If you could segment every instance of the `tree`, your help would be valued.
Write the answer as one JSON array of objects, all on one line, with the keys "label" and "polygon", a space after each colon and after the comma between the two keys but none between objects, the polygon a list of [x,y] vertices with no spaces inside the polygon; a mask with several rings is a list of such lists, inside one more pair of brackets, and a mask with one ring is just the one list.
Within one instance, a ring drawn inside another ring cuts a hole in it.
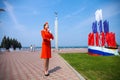
[{"label": "tree", "polygon": [[22,47],[21,43],[19,41],[18,46],[18,48],[21,49]]},{"label": "tree", "polygon": [[13,48],[15,51],[17,46],[17,42],[14,38],[13,40]]},{"label": "tree", "polygon": [[2,48],[6,48],[8,50],[10,47],[9,37],[5,38],[7,37],[5,35],[2,40],[1,45]]},{"label": "tree", "polygon": [[7,37],[6,41],[6,45],[5,43],[6,47],[4,47],[8,50],[10,47],[10,42],[9,37]]},{"label": "tree", "polygon": [[4,48],[6,47],[6,36],[4,36],[1,43],[1,47]]},{"label": "tree", "polygon": [[14,39],[7,37],[6,39],[6,36],[4,36],[1,43],[1,48],[7,48],[5,49],[10,50],[8,49],[12,47],[15,51],[16,49],[17,48],[21,49],[22,47],[21,43],[19,42],[15,39]]}]

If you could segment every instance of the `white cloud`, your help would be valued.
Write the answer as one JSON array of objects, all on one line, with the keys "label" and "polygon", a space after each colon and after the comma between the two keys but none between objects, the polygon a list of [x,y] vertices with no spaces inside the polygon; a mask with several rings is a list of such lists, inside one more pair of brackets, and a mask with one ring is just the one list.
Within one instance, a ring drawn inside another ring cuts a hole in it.
[{"label": "white cloud", "polygon": [[118,5],[114,3],[113,4],[109,4],[105,6],[104,6],[102,10],[103,10],[103,19],[106,19],[117,15],[120,14],[119,5]]},{"label": "white cloud", "polygon": [[[15,14],[14,13],[14,8],[9,2],[5,1],[4,2],[4,3],[6,7],[6,11],[9,15],[14,24],[15,25],[11,25],[9,26],[14,26],[9,29],[7,27],[6,31],[3,32],[8,32],[6,34],[11,37],[16,38],[21,42],[23,46],[30,46],[28,45],[32,44],[39,43],[40,45],[40,43],[39,39],[41,39],[36,37],[41,37],[39,35],[39,31],[37,30],[33,30],[32,28],[32,31],[29,27],[22,25],[24,24],[20,24]],[[33,14],[35,15],[40,14],[36,11],[33,11],[32,15]],[[39,46],[37,44],[35,45]]]},{"label": "white cloud", "polygon": [[74,12],[69,14],[64,17],[65,19],[68,18],[75,17],[73,16],[80,15],[81,14],[84,9],[85,11],[85,7],[82,7],[82,8],[76,11],[74,11]]},{"label": "white cloud", "polygon": [[10,33],[8,35],[15,38],[19,38],[22,42],[23,40],[23,39],[27,38],[28,33],[29,34],[27,30],[24,25],[20,24],[19,23],[14,13],[14,8],[9,2],[5,1],[4,2],[4,3],[6,7],[6,11],[9,15],[14,24],[15,25],[11,25],[10,24],[11,28],[6,30],[5,33],[6,31]]},{"label": "white cloud", "polygon": [[18,25],[18,22],[14,14],[12,5],[6,1],[4,1],[5,7],[6,5],[6,10],[7,10],[10,16],[15,24],[16,25]]},{"label": "white cloud", "polygon": [[24,31],[24,25],[19,24],[19,23],[14,13],[14,8],[9,2],[5,1],[4,0],[5,7],[6,5],[6,10],[11,18],[13,22],[16,29],[20,31]]}]

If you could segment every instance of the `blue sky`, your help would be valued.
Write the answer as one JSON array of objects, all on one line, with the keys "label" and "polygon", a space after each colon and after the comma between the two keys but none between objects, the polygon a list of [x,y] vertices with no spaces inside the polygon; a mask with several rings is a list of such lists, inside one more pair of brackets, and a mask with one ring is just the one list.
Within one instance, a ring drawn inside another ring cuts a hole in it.
[{"label": "blue sky", "polygon": [[[109,21],[110,29],[111,32],[115,32],[116,34],[116,40],[119,45],[120,43],[120,0],[75,0],[0,0],[0,8],[3,8],[7,11],[0,13],[0,43],[4,35],[8,36],[12,38],[15,38],[22,43],[23,46],[31,46],[29,45],[34,44],[37,46],[41,46],[42,40],[40,33],[40,29],[41,31],[43,28],[43,24],[47,21],[49,22],[50,28],[53,34],[54,34],[54,23],[55,17],[54,12],[58,12],[58,40],[59,46],[87,46],[87,42],[88,34],[92,31],[91,26],[92,28],[92,22],[95,21],[95,11],[98,9],[102,9],[103,15],[103,20],[107,19]],[[54,46],[54,41],[52,41],[52,45]]]}]

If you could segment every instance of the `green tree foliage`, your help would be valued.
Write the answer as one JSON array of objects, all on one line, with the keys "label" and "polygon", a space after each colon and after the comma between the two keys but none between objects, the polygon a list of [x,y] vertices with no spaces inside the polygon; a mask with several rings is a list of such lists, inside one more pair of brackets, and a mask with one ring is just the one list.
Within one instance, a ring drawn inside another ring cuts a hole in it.
[{"label": "green tree foliage", "polygon": [[9,48],[13,48],[15,50],[17,48],[21,49],[22,47],[21,43],[19,42],[15,39],[14,39],[4,36],[1,43],[1,48],[6,48],[8,51]]},{"label": "green tree foliage", "polygon": [[5,35],[2,40],[1,45],[2,48],[6,48],[6,44],[8,44],[6,42],[7,40]]}]

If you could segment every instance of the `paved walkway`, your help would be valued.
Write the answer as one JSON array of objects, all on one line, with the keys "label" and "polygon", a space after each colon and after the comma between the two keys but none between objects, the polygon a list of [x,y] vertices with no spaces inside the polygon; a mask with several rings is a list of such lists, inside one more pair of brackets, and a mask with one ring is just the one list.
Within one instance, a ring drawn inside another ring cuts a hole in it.
[{"label": "paved walkway", "polygon": [[11,52],[0,53],[0,80],[84,80],[81,75],[76,75],[76,73],[74,73],[74,72],[64,61],[57,53],[52,53],[52,58],[50,59],[50,63],[49,68],[50,76],[44,76],[43,69],[43,64],[42,62],[43,60],[39,58],[39,51],[34,52],[24,51],[13,52],[15,51]]}]

